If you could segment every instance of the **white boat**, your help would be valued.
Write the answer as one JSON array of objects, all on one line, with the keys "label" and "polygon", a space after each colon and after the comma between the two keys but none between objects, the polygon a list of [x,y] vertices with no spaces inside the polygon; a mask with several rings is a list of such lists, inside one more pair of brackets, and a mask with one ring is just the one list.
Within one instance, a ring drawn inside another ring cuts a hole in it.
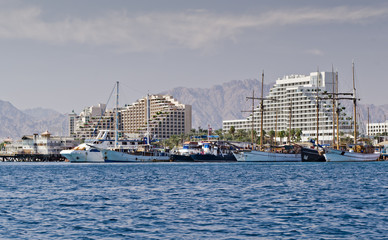
[{"label": "white boat", "polygon": [[100,149],[102,157],[105,162],[142,162],[165,161],[170,161],[170,154],[165,152],[164,149],[157,149],[153,147],[150,143],[149,121],[150,117],[150,103],[148,94],[147,96],[147,109],[146,113],[147,119],[147,123],[146,144],[137,145],[136,148],[128,148],[118,144],[119,143],[118,136],[118,111],[119,85],[118,81],[116,91],[117,89],[116,114],[115,137],[115,146],[112,148],[104,148]]},{"label": "white boat", "polygon": [[100,163],[104,162],[104,160],[101,153],[99,149],[103,148],[107,148],[109,143],[109,140],[105,139],[107,138],[108,131],[100,131],[96,139],[90,140],[86,140],[86,142],[81,144],[70,150],[63,150],[59,153],[71,162],[77,162],[82,163],[80,162]]},{"label": "white boat", "polygon": [[[59,153],[71,162],[86,163],[102,163],[106,161],[101,151],[104,149],[111,149],[115,148],[116,144],[114,140],[108,139],[108,134],[109,130],[101,130],[98,135],[95,139],[87,140],[85,142],[70,150],[63,150]],[[122,149],[122,151],[133,151],[139,147],[141,143],[137,140],[128,139],[124,140],[118,140],[117,143],[118,148]]]},{"label": "white boat", "polygon": [[250,151],[241,151],[233,153],[236,158],[238,162],[301,162],[301,154],[299,153],[284,153],[268,152],[262,151],[252,150]]},{"label": "white boat", "polygon": [[357,162],[372,161],[376,161],[380,158],[380,153],[360,153],[347,151],[343,151],[334,149],[327,149],[325,154],[324,155],[326,159],[326,161],[331,162]]},{"label": "white boat", "polygon": [[130,151],[126,151],[122,149],[111,150],[109,149],[101,149],[101,151],[103,158],[105,162],[146,162],[165,161],[169,161],[170,159],[170,154],[162,151],[156,150],[158,149],[143,151],[145,150],[139,151],[140,150]]}]

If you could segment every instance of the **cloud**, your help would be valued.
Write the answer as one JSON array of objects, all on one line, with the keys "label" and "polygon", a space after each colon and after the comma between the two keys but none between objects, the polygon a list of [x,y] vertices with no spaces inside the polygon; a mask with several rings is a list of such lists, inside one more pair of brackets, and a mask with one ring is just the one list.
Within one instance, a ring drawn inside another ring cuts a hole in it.
[{"label": "cloud", "polygon": [[311,50],[307,50],[306,53],[313,55],[319,56],[323,56],[324,54],[324,52],[318,49],[309,49]]},{"label": "cloud", "polygon": [[[224,40],[235,41],[244,32],[250,30],[260,30],[266,28],[280,27],[288,25],[325,23],[347,23],[358,24],[374,20],[388,15],[388,8],[381,7],[377,8],[360,8],[340,7],[329,9],[313,9],[309,8],[285,10],[276,10],[256,15],[248,15],[218,14],[203,10],[189,10],[178,13],[152,13],[132,15],[125,12],[111,12],[94,19],[86,19],[71,17],[58,21],[48,21],[43,19],[41,10],[35,7],[0,12],[0,39],[25,39],[46,42],[53,44],[65,44],[74,43],[98,46],[110,46],[128,51],[154,51],[172,48],[204,49],[210,46],[214,46]],[[317,49],[314,54],[321,54]]]}]

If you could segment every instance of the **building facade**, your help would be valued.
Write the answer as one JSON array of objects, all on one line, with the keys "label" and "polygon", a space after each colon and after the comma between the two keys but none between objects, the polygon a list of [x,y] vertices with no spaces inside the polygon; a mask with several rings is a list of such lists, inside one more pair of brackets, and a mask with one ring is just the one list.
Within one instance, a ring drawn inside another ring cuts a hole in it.
[{"label": "building facade", "polygon": [[384,121],[386,122],[380,123],[374,123],[366,124],[367,134],[368,135],[372,136],[383,135],[388,135],[388,120]]},{"label": "building facade", "polygon": [[135,134],[147,136],[147,128],[150,136],[155,139],[166,139],[173,135],[178,135],[190,132],[192,123],[192,110],[191,105],[186,105],[180,103],[170,95],[150,95],[138,100],[134,103],[126,106],[122,111],[121,109],[122,125],[124,134]]},{"label": "building facade", "polygon": [[[317,98],[318,100],[318,113],[319,143],[331,143],[333,136],[333,108],[332,101],[328,98],[328,94],[334,91],[335,82],[338,74],[330,72],[314,72],[309,75],[291,75],[277,79],[275,84],[270,90],[269,94],[264,101],[263,124],[263,128],[267,133],[272,130],[279,132],[288,130],[291,122],[291,129],[299,129],[302,131],[301,140],[306,141],[317,138]],[[247,119],[223,121],[223,131],[227,132],[232,126],[236,129],[251,130],[253,125],[254,130],[260,134],[261,109],[258,106],[251,115]],[[345,118],[341,117],[340,126],[340,131],[351,131],[351,125]],[[282,141],[278,137],[276,141]]]},{"label": "building facade", "polygon": [[[108,133],[110,138],[114,138],[115,123],[116,115],[116,110],[106,110],[106,104],[98,104],[97,106],[87,107],[78,115],[74,113],[69,114],[69,135],[79,139],[88,139],[95,138],[98,134],[99,130],[112,130]],[[118,130],[122,129],[121,123],[120,112],[119,108],[119,118]]]},{"label": "building facade", "polygon": [[47,154],[59,155],[61,150],[70,149],[80,144],[79,140],[76,140],[72,137],[57,136],[53,136],[47,131],[39,135],[40,134],[27,135],[23,136],[21,140],[11,142],[5,145],[5,150],[7,153],[20,154],[42,154],[49,155]]}]

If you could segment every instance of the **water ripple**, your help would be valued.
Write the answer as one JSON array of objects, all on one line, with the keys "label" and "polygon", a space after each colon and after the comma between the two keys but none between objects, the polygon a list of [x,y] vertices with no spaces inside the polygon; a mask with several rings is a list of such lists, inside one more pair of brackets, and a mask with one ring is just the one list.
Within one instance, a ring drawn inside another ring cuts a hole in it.
[{"label": "water ripple", "polygon": [[123,239],[130,238],[153,239],[328,239],[384,239],[388,234],[387,226],[388,218],[386,201],[388,197],[388,162],[371,163],[284,163],[248,164],[244,163],[220,164],[178,164],[174,163],[142,164],[76,164],[54,163],[0,163],[0,238],[35,239]]}]

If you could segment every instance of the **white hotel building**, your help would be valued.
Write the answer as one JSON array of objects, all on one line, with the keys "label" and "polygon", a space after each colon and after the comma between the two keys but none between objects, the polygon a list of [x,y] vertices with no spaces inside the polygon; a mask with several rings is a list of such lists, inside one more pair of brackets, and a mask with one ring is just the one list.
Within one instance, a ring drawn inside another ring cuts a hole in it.
[{"label": "white hotel building", "polygon": [[123,131],[127,134],[133,134],[146,135],[147,129],[147,119],[148,121],[148,129],[152,138],[161,139],[166,139],[174,135],[178,135],[190,132],[192,124],[192,110],[191,105],[183,104],[179,102],[170,95],[150,95],[143,98],[130,105],[128,105],[121,111]]},{"label": "white hotel building", "polygon": [[[320,72],[318,77],[318,72],[314,72],[309,75],[291,75],[277,79],[275,84],[270,90],[270,92],[263,104],[264,108],[263,128],[267,133],[277,127],[277,132],[288,130],[290,125],[290,106],[292,106],[291,117],[291,129],[302,129],[302,141],[306,141],[316,138],[317,124],[316,90],[318,89],[319,97],[328,97],[328,95],[323,95],[324,92],[331,93],[333,90],[333,84],[337,78],[336,73],[328,72]],[[332,100],[319,100],[319,143],[332,143],[333,125]],[[236,131],[239,129],[248,130],[252,130],[252,113],[247,119],[223,121],[223,131],[228,132],[231,126],[234,126]],[[254,111],[254,129],[259,135],[260,131],[261,112],[258,106]],[[351,124],[347,121],[343,119],[340,123],[340,132],[346,132],[351,131]],[[281,141],[278,137],[276,141]],[[257,99],[255,103],[260,102]],[[276,122],[276,115],[278,116]]]},{"label": "white hotel building", "polygon": [[386,122],[380,123],[371,123],[366,125],[367,127],[367,134],[373,136],[375,136],[379,134],[387,134],[388,132],[388,120],[384,121]]}]

